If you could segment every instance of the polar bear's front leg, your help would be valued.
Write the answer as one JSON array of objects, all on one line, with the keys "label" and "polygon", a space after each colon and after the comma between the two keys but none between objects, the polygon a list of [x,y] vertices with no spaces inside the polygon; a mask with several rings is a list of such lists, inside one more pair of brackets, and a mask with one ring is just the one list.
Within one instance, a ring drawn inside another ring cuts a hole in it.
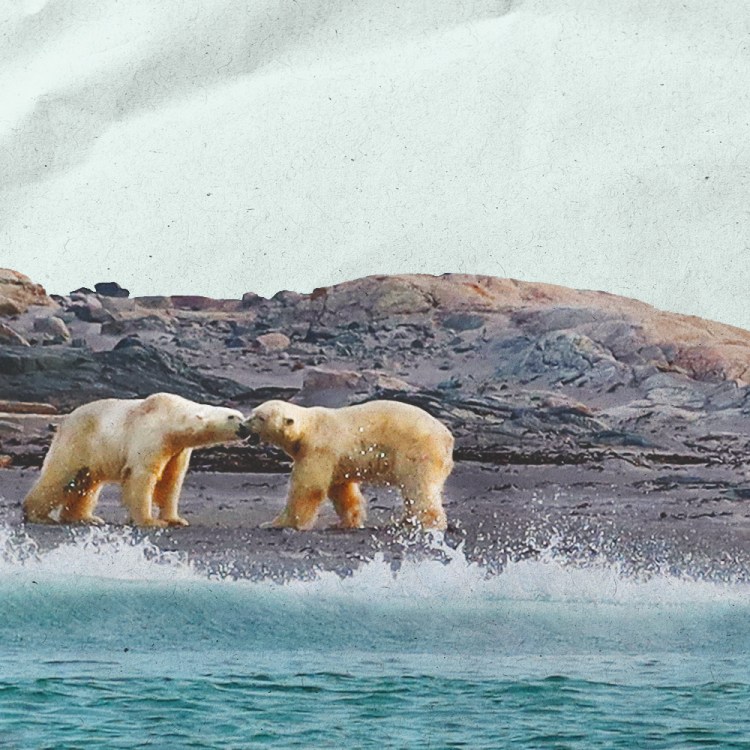
[{"label": "polar bear's front leg", "polygon": [[153,502],[160,510],[160,518],[169,525],[178,526],[188,526],[188,521],[178,515],[178,504],[184,480],[189,464],[191,453],[191,449],[186,449],[170,459],[155,487],[153,497]]},{"label": "polar bear's front leg", "polygon": [[283,528],[287,527],[299,530],[308,530],[314,525],[318,512],[326,494],[322,489],[301,488],[290,488],[290,492],[285,509],[272,521],[271,526],[277,528]]},{"label": "polar bear's front leg", "polygon": [[286,506],[270,525],[274,527],[289,527],[301,530],[310,529],[314,525],[319,509],[326,497],[331,475],[330,468],[314,459],[296,462],[293,468],[290,480],[289,492]]},{"label": "polar bear's front leg", "polygon": [[418,525],[424,529],[443,531],[447,528],[447,518],[442,503],[442,479],[438,479],[433,482],[423,479],[413,482],[408,482],[402,490],[405,511],[402,523],[407,526]]},{"label": "polar bear's front leg", "polygon": [[167,525],[166,521],[154,518],[152,512],[153,495],[157,480],[156,473],[143,469],[135,470],[125,469],[123,484],[123,503],[128,510],[133,523],[139,526],[163,527]]}]

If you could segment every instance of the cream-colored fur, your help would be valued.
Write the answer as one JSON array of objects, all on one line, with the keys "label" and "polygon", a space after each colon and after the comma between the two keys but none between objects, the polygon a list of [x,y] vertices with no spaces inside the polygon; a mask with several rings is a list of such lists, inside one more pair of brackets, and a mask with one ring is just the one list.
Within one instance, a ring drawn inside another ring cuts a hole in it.
[{"label": "cream-colored fur", "polygon": [[[60,426],[42,466],[41,475],[24,500],[24,514],[27,521],[53,524],[52,512],[59,507],[61,523],[103,523],[93,514],[103,483],[118,483],[122,485],[122,498],[133,522],[140,526],[187,525],[187,521],[178,515],[178,500],[193,448],[240,439],[246,432],[243,423],[244,417],[239,411],[195,403],[174,394],[158,393],[143,399],[132,400],[110,399],[95,401],[78,408],[66,417]],[[159,508],[159,518],[154,517],[153,508]]]},{"label": "cream-colored fur", "polygon": [[272,523],[276,527],[311,528],[326,497],[330,496],[343,528],[361,528],[366,518],[365,502],[359,489],[360,483],[392,486],[400,490],[405,506],[404,521],[439,530],[446,528],[446,517],[442,503],[443,486],[452,469],[453,436],[444,425],[420,408],[392,401],[375,401],[360,405],[335,409],[316,407],[307,408],[280,401],[269,401],[255,408],[246,422],[247,427],[261,438],[282,448],[294,461],[286,507]]}]

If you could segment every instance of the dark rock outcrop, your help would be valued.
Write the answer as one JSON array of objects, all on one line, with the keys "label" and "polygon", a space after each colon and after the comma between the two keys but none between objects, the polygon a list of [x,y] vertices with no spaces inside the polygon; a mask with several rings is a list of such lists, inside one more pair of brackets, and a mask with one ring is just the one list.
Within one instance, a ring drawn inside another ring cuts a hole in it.
[{"label": "dark rock outcrop", "polygon": [[96,398],[131,398],[142,397],[158,391],[169,391],[195,400],[218,404],[234,400],[247,390],[227,378],[208,377],[186,364],[180,357],[139,342],[132,342],[108,351],[95,352],[88,349],[59,346],[33,347],[16,350],[0,346],[0,398],[10,400],[27,400],[44,401],[66,410]]},{"label": "dark rock outcrop", "polygon": [[129,295],[129,290],[122,287],[117,282],[100,282],[95,284],[95,290],[97,294],[105,297],[120,298],[127,298]]}]

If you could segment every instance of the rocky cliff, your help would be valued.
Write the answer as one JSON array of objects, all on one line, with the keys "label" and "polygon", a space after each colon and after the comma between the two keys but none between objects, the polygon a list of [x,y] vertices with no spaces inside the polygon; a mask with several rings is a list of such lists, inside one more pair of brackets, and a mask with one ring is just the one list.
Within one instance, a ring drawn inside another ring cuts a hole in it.
[{"label": "rocky cliff", "polygon": [[[215,300],[198,296],[131,297],[114,282],[53,297],[20,273],[0,269],[0,400],[41,402],[64,412],[93,398],[142,396],[161,389],[212,403],[232,403],[244,410],[269,397],[293,398],[303,404],[341,405],[375,397],[394,398],[417,403],[447,422],[457,437],[457,458],[489,462],[582,463],[613,456],[629,462],[743,463],[750,424],[750,332],[702,319],[663,312],[643,303],[607,294],[490,277],[462,275],[368,277],[303,294],[282,291],[269,300],[249,292],[239,300]],[[0,451],[18,463],[38,463],[51,434],[46,426],[55,418],[16,413],[24,407],[8,405],[0,420]],[[278,465],[279,454],[245,446],[208,451],[196,457],[207,465],[229,468]]]}]

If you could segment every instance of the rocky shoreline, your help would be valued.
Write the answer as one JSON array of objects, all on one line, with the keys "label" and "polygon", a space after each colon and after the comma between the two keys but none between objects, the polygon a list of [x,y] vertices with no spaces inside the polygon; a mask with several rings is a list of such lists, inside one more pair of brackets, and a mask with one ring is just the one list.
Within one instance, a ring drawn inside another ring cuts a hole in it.
[{"label": "rocky shoreline", "polygon": [[[369,277],[306,294],[282,292],[267,300],[248,292],[241,300],[213,300],[197,296],[133,298],[113,282],[53,297],[18,272],[0,272],[0,523],[17,527],[21,499],[43,457],[60,414],[94,398],[143,396],[161,389],[246,411],[268,398],[292,399],[300,404],[337,406],[386,397],[419,405],[446,423],[456,436],[456,470],[449,487],[447,507],[453,526],[446,539],[486,565],[540,551],[556,533],[560,545],[597,548],[649,566],[725,559],[738,571],[748,551],[750,479],[745,466],[750,430],[750,333],[729,326],[659,311],[647,305],[601,293],[467,275]],[[185,491],[184,510],[194,523],[189,529],[157,533],[157,545],[193,553],[207,564],[235,565],[253,575],[265,569],[306,570],[319,566],[345,571],[351,562],[401,545],[392,531],[381,529],[396,499],[374,500],[373,528],[345,534],[322,530],[298,535],[256,528],[282,504],[289,461],[275,449],[240,444],[196,452]],[[64,538],[69,530],[28,527],[29,533],[44,544]],[[108,496],[113,520],[117,520],[118,504]]]},{"label": "rocky shoreline", "polygon": [[285,473],[190,472],[184,486],[181,508],[191,525],[185,528],[143,531],[124,525],[125,513],[114,488],[105,489],[98,511],[109,523],[92,531],[84,527],[23,525],[20,515],[20,502],[34,478],[35,469],[6,469],[1,474],[0,523],[11,545],[31,541],[38,552],[78,540],[98,544],[109,539],[129,543],[147,539],[161,552],[176,553],[202,571],[222,577],[283,580],[329,570],[346,575],[378,555],[395,569],[409,558],[445,559],[451,548],[491,573],[501,571],[509,562],[552,557],[583,565],[611,563],[623,572],[646,576],[661,572],[725,580],[747,580],[750,576],[750,485],[725,468],[664,467],[658,472],[610,460],[588,467],[525,465],[503,467],[459,462],[446,487],[446,508],[450,521],[448,532],[438,537],[405,531],[391,524],[400,509],[399,497],[384,491],[368,491],[369,511],[367,529],[345,531],[332,528],[336,520],[331,508],[325,508],[314,531],[303,532],[262,528],[284,505],[287,477]]}]

